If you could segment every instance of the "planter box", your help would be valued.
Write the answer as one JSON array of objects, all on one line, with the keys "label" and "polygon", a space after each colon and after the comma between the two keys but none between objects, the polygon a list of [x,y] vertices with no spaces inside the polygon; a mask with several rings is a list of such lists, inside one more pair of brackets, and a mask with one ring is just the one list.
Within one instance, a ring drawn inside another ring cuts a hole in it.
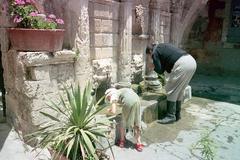
[{"label": "planter box", "polygon": [[8,30],[9,34],[9,38],[11,43],[12,49],[14,49],[20,51],[44,51],[53,52],[57,51],[62,50],[62,47],[64,35],[64,29],[33,29],[15,28],[9,28]]}]

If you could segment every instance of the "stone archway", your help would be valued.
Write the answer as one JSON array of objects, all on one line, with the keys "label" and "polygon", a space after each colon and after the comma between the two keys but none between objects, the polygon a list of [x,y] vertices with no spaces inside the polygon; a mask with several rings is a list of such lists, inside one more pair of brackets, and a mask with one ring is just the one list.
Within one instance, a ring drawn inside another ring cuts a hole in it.
[{"label": "stone archway", "polygon": [[188,36],[193,24],[201,11],[206,7],[208,0],[195,0],[193,1],[183,0],[181,1],[175,2],[175,8],[173,5],[173,9],[172,26],[171,41],[176,45],[181,47],[181,46],[184,42],[185,38]]}]

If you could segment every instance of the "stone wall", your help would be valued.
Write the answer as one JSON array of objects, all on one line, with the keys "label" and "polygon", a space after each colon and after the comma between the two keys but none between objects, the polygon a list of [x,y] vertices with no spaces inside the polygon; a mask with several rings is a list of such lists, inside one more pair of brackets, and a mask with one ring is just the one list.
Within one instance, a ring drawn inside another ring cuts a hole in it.
[{"label": "stone wall", "polygon": [[53,53],[45,52],[17,52],[14,50],[10,50],[3,55],[4,77],[6,93],[6,98],[7,112],[8,118],[14,125],[17,130],[21,131],[24,135],[32,131],[42,123],[47,121],[40,113],[40,111],[47,111],[47,102],[52,101],[58,102],[58,97],[61,93],[63,89],[63,85],[69,86],[74,83],[75,79],[74,67],[75,57],[75,53],[71,51],[66,50]]},{"label": "stone wall", "polygon": [[117,59],[118,55],[119,25],[119,12],[120,4],[119,2],[103,0],[92,0],[90,1],[89,2],[89,9],[90,31],[90,43],[91,59],[92,61],[99,60],[111,59],[111,78],[110,76],[111,82],[117,82]]}]

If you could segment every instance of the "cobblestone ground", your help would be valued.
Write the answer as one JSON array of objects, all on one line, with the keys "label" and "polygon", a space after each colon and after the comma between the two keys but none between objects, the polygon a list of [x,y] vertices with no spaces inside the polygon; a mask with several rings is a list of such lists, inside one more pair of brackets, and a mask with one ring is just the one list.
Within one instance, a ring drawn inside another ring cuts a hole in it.
[{"label": "cobblestone ground", "polygon": [[[193,148],[197,142],[203,138],[201,134],[208,133],[209,135],[208,140],[212,140],[214,142],[215,150],[215,156],[214,160],[239,160],[240,142],[240,132],[239,128],[240,124],[240,106],[235,104],[211,100],[197,97],[193,97],[192,99],[183,105],[182,118],[181,120],[175,123],[166,125],[162,125],[155,122],[150,124],[148,129],[143,131],[143,140],[146,145],[143,152],[139,153],[134,149],[131,136],[128,135],[129,140],[125,148],[122,149],[116,146],[113,146],[113,150],[116,160],[200,160],[202,156],[200,152],[203,150]],[[45,151],[38,155],[37,156],[37,151],[31,152],[32,148],[23,143],[14,130],[5,123],[0,123],[0,160],[45,160],[49,159],[49,153]],[[110,149],[106,153],[110,155]]]},{"label": "cobblestone ground", "polygon": [[[126,147],[122,149],[116,146],[113,146],[114,155],[116,160],[198,160],[202,157],[201,153],[202,149],[196,149],[195,146],[199,140],[203,140],[203,135],[208,135],[206,142],[213,141],[213,145],[211,145],[214,150],[215,155],[214,160],[239,160],[240,142],[240,132],[239,128],[240,124],[240,106],[234,104],[206,99],[195,97],[183,105],[182,119],[176,123],[165,125],[159,124],[155,122],[149,125],[148,129],[143,132],[143,141],[147,144],[142,153],[140,153],[135,150],[132,143],[131,138]],[[201,148],[201,146],[197,147]],[[108,151],[109,155],[110,151]]]}]

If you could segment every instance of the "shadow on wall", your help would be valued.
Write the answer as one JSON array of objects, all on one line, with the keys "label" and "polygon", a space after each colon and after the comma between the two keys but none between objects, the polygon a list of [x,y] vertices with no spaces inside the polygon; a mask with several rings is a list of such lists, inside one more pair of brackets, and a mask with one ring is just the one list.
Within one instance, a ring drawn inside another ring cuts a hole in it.
[{"label": "shadow on wall", "polygon": [[0,111],[1,116],[0,114],[0,153],[6,140],[11,130],[11,127],[6,124],[8,123],[3,122],[6,120],[2,120],[3,118],[2,119],[2,114]]},{"label": "shadow on wall", "polygon": [[[105,91],[109,88],[111,87],[110,82],[106,81],[104,82],[102,82],[95,91],[96,97],[96,101],[100,100],[105,94]],[[100,103],[101,104],[99,105],[104,104],[104,98]]]}]

